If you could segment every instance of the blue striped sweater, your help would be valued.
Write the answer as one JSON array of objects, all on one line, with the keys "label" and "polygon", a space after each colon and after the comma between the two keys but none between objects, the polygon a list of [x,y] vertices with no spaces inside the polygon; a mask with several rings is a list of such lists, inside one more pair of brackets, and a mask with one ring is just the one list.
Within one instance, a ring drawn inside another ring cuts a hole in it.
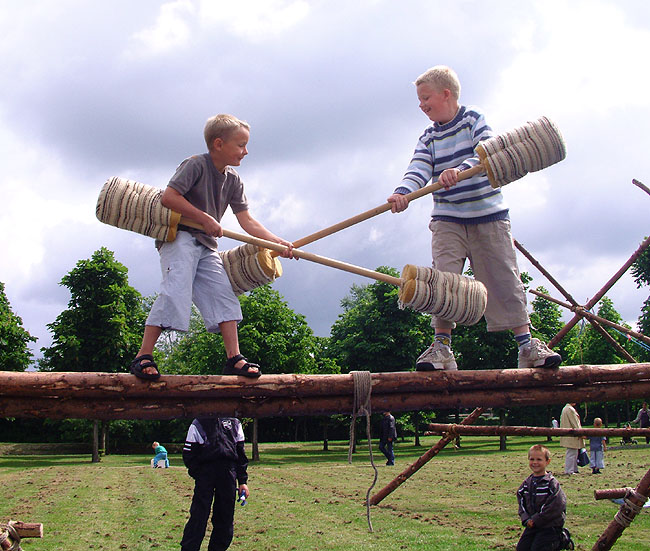
[{"label": "blue striped sweater", "polygon": [[[461,106],[455,117],[449,122],[444,124],[434,123],[427,128],[419,139],[411,161],[400,185],[394,193],[405,194],[424,187],[430,180],[435,179],[446,169],[451,168],[467,169],[479,163],[473,149],[477,144],[493,135],[491,128],[486,124],[483,113],[477,108]],[[460,182],[449,190],[440,190],[433,194],[434,207],[432,213],[433,220],[445,220],[468,224],[508,219],[508,209],[500,189],[492,189],[485,173]]]}]

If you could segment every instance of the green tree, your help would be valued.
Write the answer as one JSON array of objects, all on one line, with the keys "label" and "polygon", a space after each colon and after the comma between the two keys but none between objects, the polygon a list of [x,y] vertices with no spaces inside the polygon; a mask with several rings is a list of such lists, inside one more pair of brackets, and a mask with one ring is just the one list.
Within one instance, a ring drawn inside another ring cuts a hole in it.
[{"label": "green tree", "polygon": [[[631,267],[631,273],[636,283],[638,288],[646,286],[650,286],[650,249],[646,248],[640,256]],[[638,319],[638,331],[645,335],[650,335],[650,295],[644,302],[641,309],[641,313]],[[650,349],[646,346],[640,346],[635,349],[633,355],[643,361],[650,361]]]},{"label": "green tree", "polygon": [[14,313],[6,296],[4,283],[0,282],[0,370],[7,371],[24,371],[30,364],[32,360],[32,354],[28,345],[29,342],[36,342],[37,339],[24,329],[21,318]]},{"label": "green tree", "polygon": [[[588,364],[601,365],[623,363],[627,361],[619,356],[615,348],[596,331],[591,324],[584,322],[579,329],[575,328],[569,333],[570,337],[566,346],[567,359],[566,363],[570,365]],[[604,296],[599,303],[597,314],[600,317],[621,325],[625,326],[620,315],[615,309],[612,302],[608,297]],[[622,346],[626,347],[629,343],[626,337],[613,329],[603,326],[608,333]]]},{"label": "green tree", "polygon": [[[394,286],[380,281],[363,286],[353,285],[349,294],[341,302],[344,311],[332,325],[329,346],[329,352],[343,371],[364,370],[375,372],[385,372],[404,371],[412,369],[418,356],[433,339],[433,330],[430,325],[430,317],[408,309],[400,310],[398,306],[398,289]],[[394,268],[380,267],[376,271],[399,277],[399,273]]]},{"label": "green tree", "polygon": [[127,268],[114,259],[114,253],[103,247],[89,259],[79,261],[74,269],[63,277],[60,284],[68,288],[71,295],[67,310],[63,311],[48,327],[54,336],[51,347],[42,348],[43,356],[38,365],[42,371],[64,371],[123,372],[139,349],[146,313],[140,293],[128,284]]}]

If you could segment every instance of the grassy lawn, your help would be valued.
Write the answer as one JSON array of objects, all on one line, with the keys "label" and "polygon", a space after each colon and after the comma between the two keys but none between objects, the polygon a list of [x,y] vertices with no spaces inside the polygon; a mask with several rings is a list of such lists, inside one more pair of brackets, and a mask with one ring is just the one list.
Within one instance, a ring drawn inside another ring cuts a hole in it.
[{"label": "grassy lawn", "polygon": [[[236,506],[234,550],[444,550],[475,551],[514,549],[520,534],[515,491],[529,473],[525,454],[529,446],[546,440],[510,437],[507,452],[498,452],[498,439],[464,437],[461,450],[446,449],[369,512],[374,532],[369,531],[364,500],[374,475],[365,441],[360,443],[351,465],[347,462],[347,443],[330,441],[329,452],[322,452],[322,443],[261,444],[261,461],[249,466],[251,496],[245,507]],[[171,455],[171,469],[149,469],[150,455],[104,457],[100,464],[92,464],[88,455],[0,455],[0,481],[5,497],[0,502],[0,523],[10,519],[44,523],[44,539],[23,539],[22,546],[25,551],[58,550],[177,550],[194,488],[179,456]],[[585,467],[579,475],[558,477],[568,497],[567,523],[579,550],[589,550],[612,519],[618,507],[608,501],[594,501],[594,489],[635,486],[650,467],[650,447],[608,451],[604,473],[598,476]],[[396,467],[387,467],[375,444],[373,455],[380,475],[372,494],[382,488],[440,438],[431,436],[423,439],[424,446],[416,449],[409,440],[396,445]],[[650,551],[650,509],[644,510],[613,547],[618,550]],[[564,452],[556,440],[549,444],[553,457],[550,469],[562,472]]]}]

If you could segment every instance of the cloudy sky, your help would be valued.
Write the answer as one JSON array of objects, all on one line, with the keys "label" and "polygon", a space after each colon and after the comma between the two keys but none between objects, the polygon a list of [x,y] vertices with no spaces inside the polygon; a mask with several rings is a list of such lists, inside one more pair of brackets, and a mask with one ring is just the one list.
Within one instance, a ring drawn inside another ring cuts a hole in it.
[{"label": "cloudy sky", "polygon": [[[129,282],[144,295],[156,293],[160,279],[158,257],[151,239],[101,224],[95,217],[97,194],[108,177],[123,176],[163,188],[182,159],[205,150],[201,132],[206,118],[221,111],[234,114],[252,124],[249,154],[238,170],[244,180],[253,215],[278,235],[293,240],[383,203],[400,181],[418,137],[429,121],[419,110],[412,80],[436,63],[454,67],[462,82],[461,103],[482,106],[493,129],[499,134],[545,114],[559,126],[567,144],[567,160],[503,188],[512,213],[513,235],[581,302],[586,302],[612,276],[648,234],[650,197],[631,183],[632,177],[650,185],[650,75],[647,70],[650,47],[650,4],[646,0],[522,1],[245,0],[111,1],[45,0],[1,3],[0,10],[0,107],[1,205],[0,276],[13,309],[37,341],[34,352],[52,342],[46,327],[66,307],[70,296],[59,280],[79,262],[104,245],[129,269]],[[387,213],[304,248],[309,251],[373,269],[381,265],[430,264],[429,196],[396,215]],[[325,336],[341,311],[340,302],[352,285],[371,281],[312,263],[283,261],[284,274],[274,285],[295,311],[304,314],[316,334]],[[638,290],[630,277],[624,277],[608,294],[625,320],[635,321],[649,289]],[[519,266],[533,275],[533,285],[552,286],[522,257]],[[226,228],[241,231],[231,213],[222,222]],[[224,249],[238,244],[224,239]]]}]

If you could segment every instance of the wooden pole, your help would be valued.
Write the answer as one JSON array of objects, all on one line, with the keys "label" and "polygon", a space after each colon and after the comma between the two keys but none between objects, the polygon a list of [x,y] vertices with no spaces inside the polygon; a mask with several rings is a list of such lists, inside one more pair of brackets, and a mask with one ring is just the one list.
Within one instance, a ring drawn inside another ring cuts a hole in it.
[{"label": "wooden pole", "polygon": [[[396,489],[442,450],[450,442],[456,437],[454,435],[447,434],[417,460],[403,471],[387,485],[372,496],[369,501],[370,505],[376,505]],[[463,420],[460,425],[471,425],[479,418],[483,411],[483,409],[479,407]]]},{"label": "wooden pole", "polygon": [[[216,397],[202,398],[191,396],[167,398],[164,393],[153,391],[146,397],[125,398],[111,397],[107,398],[3,396],[0,400],[0,417],[111,419],[159,419],[190,418],[200,416],[271,417],[281,416],[350,414],[353,409],[353,394],[333,396],[279,397],[252,398],[245,395],[225,398]],[[634,382],[588,383],[580,385],[557,385],[488,390],[460,390],[449,392],[442,390],[434,392],[375,394],[371,396],[372,411],[409,411],[485,407],[507,407],[589,401],[600,402],[642,398],[650,394],[650,379]]]},{"label": "wooden pole", "polygon": [[634,519],[647,500],[650,493],[650,469],[641,480],[634,491],[627,494],[627,499],[631,504],[624,503],[620,508],[614,519],[610,523],[604,532],[592,548],[592,551],[609,551],[625,529]]},{"label": "wooden pole", "polygon": [[590,320],[595,320],[603,324],[616,329],[621,332],[632,336],[650,345],[650,338],[640,333],[594,314],[585,310],[582,306],[575,307],[568,303],[557,299],[544,293],[534,290],[529,290],[530,293],[555,303],[568,309],[577,314]]},{"label": "wooden pole", "polygon": [[[283,397],[299,399],[305,397],[354,395],[354,383],[352,374],[325,375],[291,374],[265,375],[257,379],[216,375],[162,375],[159,380],[145,382],[127,373],[79,372],[22,372],[0,371],[0,397],[38,397],[119,399],[144,398],[260,398]],[[419,393],[444,393],[488,389],[493,390],[575,385],[588,385],[597,383],[650,381],[650,363],[629,364],[565,366],[558,369],[491,369],[455,371],[371,373],[372,395]]]},{"label": "wooden pole", "polygon": [[[621,268],[608,281],[584,306],[585,310],[590,310],[607,292],[640,256],[650,244],[650,237],[647,237]],[[582,317],[576,314],[549,342],[548,346],[552,348],[563,339],[570,330]]]},{"label": "wooden pole", "polygon": [[456,424],[440,424],[432,423],[427,426],[428,431],[435,434],[445,434],[449,432],[461,435],[482,436],[581,436],[589,437],[598,436],[650,436],[650,428],[583,428],[579,429],[567,428],[534,427],[528,426],[464,426]]}]

